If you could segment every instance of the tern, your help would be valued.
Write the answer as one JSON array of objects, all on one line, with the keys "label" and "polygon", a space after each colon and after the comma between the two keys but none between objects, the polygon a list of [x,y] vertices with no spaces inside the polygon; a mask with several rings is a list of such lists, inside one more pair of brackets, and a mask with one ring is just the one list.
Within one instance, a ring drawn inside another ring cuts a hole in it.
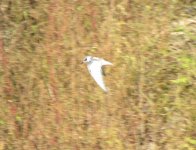
[{"label": "tern", "polygon": [[83,59],[83,63],[87,64],[87,69],[88,67],[89,72],[98,85],[106,92],[108,92],[108,90],[105,85],[103,78],[103,69],[102,67],[106,65],[113,65],[112,63],[101,58],[89,56],[87,56]]}]

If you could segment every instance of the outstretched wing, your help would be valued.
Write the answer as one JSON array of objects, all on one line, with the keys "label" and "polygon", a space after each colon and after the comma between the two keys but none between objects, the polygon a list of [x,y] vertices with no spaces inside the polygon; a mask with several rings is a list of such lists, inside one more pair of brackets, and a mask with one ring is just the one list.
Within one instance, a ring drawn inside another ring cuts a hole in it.
[{"label": "outstretched wing", "polygon": [[114,65],[112,63],[103,59],[101,61],[102,66],[107,65]]},{"label": "outstretched wing", "polygon": [[93,60],[96,61],[100,62],[101,66],[108,65],[114,65],[112,63],[103,59],[101,59],[97,57],[93,57]]},{"label": "outstretched wing", "polygon": [[101,61],[97,60],[94,60],[92,63],[87,65],[89,71],[91,75],[99,86],[106,92],[107,92],[107,87],[106,89],[105,84],[103,78],[102,69],[102,65],[103,65]]}]

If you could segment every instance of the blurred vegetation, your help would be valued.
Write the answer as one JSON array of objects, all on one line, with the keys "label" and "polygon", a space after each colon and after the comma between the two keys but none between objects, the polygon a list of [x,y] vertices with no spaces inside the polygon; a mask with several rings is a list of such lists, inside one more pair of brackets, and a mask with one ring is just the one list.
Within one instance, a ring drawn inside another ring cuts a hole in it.
[{"label": "blurred vegetation", "polygon": [[[196,43],[196,3],[192,0],[113,0],[109,1],[103,0],[14,0],[0,0],[0,7],[0,96],[0,150],[43,150],[47,149],[54,150],[90,149],[117,150],[192,150],[196,148]],[[90,55],[104,58],[115,65],[107,68],[106,84],[111,91],[108,95],[102,92],[90,76],[85,65],[79,65],[85,55]]]}]

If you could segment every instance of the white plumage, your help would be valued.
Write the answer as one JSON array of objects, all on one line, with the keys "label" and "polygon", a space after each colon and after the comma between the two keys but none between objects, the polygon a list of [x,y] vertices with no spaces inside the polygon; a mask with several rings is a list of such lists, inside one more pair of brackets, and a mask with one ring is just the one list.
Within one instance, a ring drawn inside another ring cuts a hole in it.
[{"label": "white plumage", "polygon": [[87,67],[91,75],[99,86],[106,92],[108,91],[105,85],[103,78],[103,72],[102,67],[105,65],[111,65],[113,64],[103,59],[95,57],[90,56],[86,56],[83,61],[83,62],[87,64]]}]

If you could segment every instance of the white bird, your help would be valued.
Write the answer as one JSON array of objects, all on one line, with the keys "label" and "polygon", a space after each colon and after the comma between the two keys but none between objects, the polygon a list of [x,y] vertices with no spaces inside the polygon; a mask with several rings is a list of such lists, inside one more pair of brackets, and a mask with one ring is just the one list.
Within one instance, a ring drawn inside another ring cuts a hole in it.
[{"label": "white bird", "polygon": [[100,58],[90,56],[86,56],[83,61],[83,63],[87,64],[87,69],[88,67],[89,72],[99,86],[106,92],[108,91],[105,85],[103,78],[103,72],[102,67],[105,65],[113,65],[112,63]]}]

